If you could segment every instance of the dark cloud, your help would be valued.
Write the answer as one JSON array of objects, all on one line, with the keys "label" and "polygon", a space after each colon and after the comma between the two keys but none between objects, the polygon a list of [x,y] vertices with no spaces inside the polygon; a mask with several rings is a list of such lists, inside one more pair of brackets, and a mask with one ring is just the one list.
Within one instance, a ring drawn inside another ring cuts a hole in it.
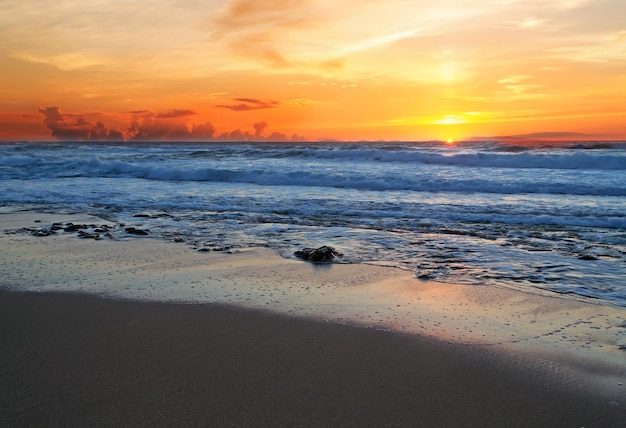
[{"label": "dark cloud", "polygon": [[275,101],[265,101],[257,99],[251,98],[246,98],[242,97],[240,98],[235,98],[236,101],[239,101],[247,103],[262,105],[268,104],[269,105],[274,105],[279,104]]},{"label": "dark cloud", "polygon": [[197,113],[192,110],[186,110],[175,109],[165,112],[156,114],[148,110],[138,110],[132,112],[132,119],[127,133],[129,140],[143,141],[180,140],[180,141],[197,140],[212,140],[215,132],[215,127],[209,122],[194,125],[190,130],[185,119]]},{"label": "dark cloud", "polygon": [[196,112],[192,110],[182,110],[174,109],[167,112],[164,112],[156,114],[156,118],[166,119],[175,118],[181,118],[191,116],[196,114]]},{"label": "dark cloud", "polygon": [[252,135],[248,132],[243,132],[239,129],[229,132],[225,132],[218,135],[215,139],[219,141],[236,141],[240,142],[245,141],[254,141],[261,142],[259,141],[275,142],[298,141],[306,141],[305,137],[295,134],[290,137],[284,133],[274,132],[270,135],[264,138],[263,134],[268,126],[267,122],[263,121],[253,123],[253,127],[256,133]]},{"label": "dark cloud", "polygon": [[265,121],[261,121],[263,122],[255,122],[253,125],[253,126],[255,130],[255,137],[258,138],[262,137],[262,135],[265,129],[268,125]]},{"label": "dark cloud", "polygon": [[239,112],[242,111],[246,111],[264,109],[274,108],[278,106],[279,102],[271,100],[262,100],[251,98],[235,98],[234,101],[240,102],[239,104],[223,105],[217,105],[217,107],[224,108]]},{"label": "dark cloud", "polygon": [[234,140],[246,140],[246,134],[242,133],[238,128],[230,133],[230,138]]},{"label": "dark cloud", "polygon": [[217,139],[221,141],[233,141],[238,142],[245,141],[249,141],[253,139],[253,136],[247,132],[242,132],[239,128],[230,132],[226,132],[221,134]]},{"label": "dark cloud", "polygon": [[[51,135],[56,138],[62,140],[72,140],[85,141],[90,140],[94,141],[115,140],[121,140],[121,133],[116,130],[108,130],[106,126],[99,120],[94,124],[86,119],[82,116],[78,115],[63,114],[58,106],[53,107],[39,108],[39,113],[45,116],[44,125],[52,131]],[[69,121],[65,118],[73,118],[76,117],[76,121]]]},{"label": "dark cloud", "polygon": [[[128,137],[130,140],[141,141],[181,140],[186,140],[190,139],[192,135],[187,126],[186,122],[178,120],[169,120],[172,119],[178,119],[181,117],[176,114],[168,114],[174,112],[183,111],[181,110],[172,110],[167,113],[163,113],[155,114],[148,110],[133,111],[132,121],[128,129]],[[188,116],[188,114],[181,116],[183,117]]]},{"label": "dark cloud", "polygon": [[109,135],[108,140],[113,141],[122,141],[124,140],[124,136],[123,135],[120,131],[112,129],[110,130],[109,131]]},{"label": "dark cloud", "polygon": [[194,125],[191,132],[195,138],[204,139],[212,139],[215,132],[215,127],[209,122],[205,122],[207,123]]},{"label": "dark cloud", "polygon": [[280,142],[289,141],[289,139],[287,135],[282,133],[277,132],[273,132],[270,136],[267,137],[267,141],[274,142]]},{"label": "dark cloud", "polygon": [[[39,108],[38,113],[44,116],[44,125],[52,131],[52,136],[58,139],[76,141],[188,141],[192,140],[203,141],[215,140],[224,141],[290,141],[289,137],[285,134],[274,132],[268,137],[263,137],[268,125],[266,121],[253,122],[254,134],[238,129],[228,132],[223,132],[216,137],[216,127],[210,122],[189,125],[187,117],[197,114],[192,110],[173,109],[162,113],[154,113],[149,110],[138,110],[130,111],[131,119],[128,127],[125,133],[113,129],[109,130],[104,123],[100,121],[92,122],[87,118],[91,115],[63,114],[60,107],[55,106],[44,108]],[[250,98],[237,98],[236,100],[246,105],[251,109],[271,108],[279,103],[275,101],[266,101]],[[305,139],[295,134],[290,139],[294,141],[301,141]]]},{"label": "dark cloud", "polygon": [[39,108],[39,113],[44,115],[45,117],[44,121],[44,125],[51,127],[50,126],[64,121],[63,116],[58,106],[54,106],[52,107],[48,107],[44,109]]}]

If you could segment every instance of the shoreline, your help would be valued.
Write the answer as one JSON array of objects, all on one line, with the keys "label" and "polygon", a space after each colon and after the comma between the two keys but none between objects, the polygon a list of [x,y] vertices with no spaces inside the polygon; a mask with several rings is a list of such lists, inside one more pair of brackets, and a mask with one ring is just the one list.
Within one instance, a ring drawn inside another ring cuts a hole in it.
[{"label": "shoreline", "polygon": [[[373,352],[407,353],[406,368],[416,380],[428,374],[410,366],[408,355],[422,362],[422,353],[428,351],[430,364],[443,357],[451,366],[439,367],[440,375],[454,367],[464,368],[456,376],[476,365],[485,368],[474,378],[441,388],[436,402],[430,402],[421,417],[434,417],[430,422],[444,420],[446,416],[433,409],[446,393],[462,399],[479,384],[498,395],[507,395],[511,407],[499,414],[498,419],[513,411],[515,399],[540,407],[545,415],[553,414],[540,403],[528,401],[520,391],[499,390],[499,374],[506,373],[519,381],[533,394],[552,391],[546,399],[561,403],[556,407],[583,418],[584,397],[607,414],[626,417],[626,358],[626,328],[624,308],[587,303],[561,296],[490,287],[474,287],[419,281],[406,271],[374,265],[316,265],[283,258],[266,249],[245,249],[232,254],[196,252],[182,245],[145,238],[99,241],[79,239],[72,235],[40,237],[4,234],[4,230],[62,221],[99,222],[104,220],[89,216],[24,212],[0,215],[0,253],[4,262],[0,267],[0,300],[7,309],[4,337],[12,341],[5,348],[3,360],[10,359],[19,338],[6,327],[10,325],[32,337],[46,338],[43,332],[63,343],[67,334],[68,347],[82,355],[77,343],[95,344],[106,354],[106,345],[130,334],[125,328],[100,339],[102,327],[121,322],[120,314],[132,307],[153,323],[147,330],[149,346],[158,354],[181,353],[168,348],[162,328],[156,326],[158,314],[176,313],[176,322],[167,328],[173,338],[175,330],[202,349],[208,347],[191,321],[181,322],[178,317],[194,317],[195,322],[213,324],[214,313],[234,313],[260,327],[280,319],[281,331],[294,330],[272,342],[277,354],[285,354],[284,363],[294,365],[294,377],[309,376],[297,357],[289,354],[288,344],[303,346],[313,355],[320,352],[326,340],[341,348],[362,365],[374,370],[376,365],[366,354]],[[45,355],[59,355],[60,345],[48,343],[49,349],[40,349],[36,340],[18,352],[23,356],[37,357],[15,362],[11,368],[20,372],[39,363],[48,368]],[[241,347],[256,341],[252,334],[231,320],[220,323],[222,346],[228,341],[224,336],[237,331]],[[369,348],[361,356],[353,342],[373,336],[394,342],[392,351]],[[65,316],[54,308],[65,308],[75,316],[79,325],[62,324],[67,331],[48,331]],[[324,336],[324,341],[304,345],[298,341],[302,326]],[[100,330],[79,324],[90,319],[89,307],[101,316]],[[16,311],[18,306],[29,307],[36,320]],[[228,356],[229,364],[240,367],[239,355]],[[71,393],[89,378],[82,377],[66,392]],[[129,348],[117,350],[124,355],[137,351],[129,341]],[[189,362],[183,375],[198,368],[195,362]],[[161,384],[161,393],[181,393]],[[379,377],[379,388],[395,388]],[[340,334],[347,334],[347,344],[336,343]],[[595,421],[580,422],[580,426],[594,426]],[[230,383],[245,381],[233,374]],[[34,401],[46,400],[43,395],[34,394]],[[337,361],[324,354],[327,365]],[[365,379],[372,375],[369,371],[358,373]],[[601,415],[587,408],[588,417]],[[336,390],[344,388],[330,381],[330,386]],[[303,412],[314,412],[313,402]],[[430,388],[437,388],[436,382],[429,378]],[[491,418],[479,420],[488,427]],[[495,377],[487,368],[496,366]],[[76,370],[62,365],[60,371]],[[209,401],[217,399],[214,390]],[[40,376],[55,376],[40,371]],[[103,377],[107,368],[99,368]],[[476,413],[470,419],[478,423]]]}]

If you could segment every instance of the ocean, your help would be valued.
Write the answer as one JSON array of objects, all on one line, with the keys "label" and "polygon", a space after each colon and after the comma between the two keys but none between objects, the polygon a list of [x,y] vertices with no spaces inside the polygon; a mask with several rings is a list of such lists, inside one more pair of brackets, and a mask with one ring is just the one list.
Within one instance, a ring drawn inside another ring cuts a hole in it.
[{"label": "ocean", "polygon": [[[449,144],[438,142],[200,143],[128,143],[124,144],[48,143],[7,143],[0,145],[0,212],[33,211],[63,213],[87,213],[150,232],[151,237],[180,242],[202,251],[232,251],[245,247],[268,247],[289,258],[304,247],[332,246],[342,253],[335,263],[367,263],[392,266],[414,272],[416,278],[476,286],[501,286],[532,291],[538,289],[626,307],[626,142],[590,143],[571,142],[532,144],[484,141]],[[129,233],[124,239],[142,239]]]}]

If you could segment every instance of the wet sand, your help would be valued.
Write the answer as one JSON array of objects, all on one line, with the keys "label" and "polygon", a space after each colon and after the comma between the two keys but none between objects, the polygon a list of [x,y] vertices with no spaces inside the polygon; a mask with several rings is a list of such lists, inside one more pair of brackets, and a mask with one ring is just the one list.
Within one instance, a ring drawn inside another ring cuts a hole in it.
[{"label": "wet sand", "polygon": [[[182,245],[150,239],[82,240],[71,234],[43,237],[1,233],[0,242],[0,312],[0,426],[523,426],[582,426],[621,427],[626,419],[626,384],[625,309],[542,293],[417,281],[410,273],[373,265],[341,265],[319,266],[279,257],[264,249],[241,250],[238,254],[197,253]],[[0,231],[50,223],[54,221],[98,222],[102,219],[34,213],[0,214]]]},{"label": "wet sand", "polygon": [[365,328],[305,320],[211,304],[182,305],[109,300],[90,296],[52,293],[0,293],[1,412],[0,426],[425,426],[526,427],[533,426],[622,427],[626,409],[590,392],[574,373],[525,365],[524,360],[479,348]]}]

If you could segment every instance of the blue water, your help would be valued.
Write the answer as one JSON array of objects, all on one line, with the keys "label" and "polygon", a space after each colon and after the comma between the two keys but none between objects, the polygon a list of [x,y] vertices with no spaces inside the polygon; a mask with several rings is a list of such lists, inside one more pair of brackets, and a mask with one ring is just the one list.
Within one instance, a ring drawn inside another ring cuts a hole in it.
[{"label": "blue water", "polygon": [[484,284],[567,293],[626,306],[626,143],[571,143],[533,145],[476,142],[451,145],[436,143],[253,143],[84,145],[76,143],[8,144],[0,145],[0,205],[5,213],[25,209],[54,212],[85,212],[150,230],[152,236],[185,242],[195,248],[267,246],[290,258],[301,247],[332,245],[342,252],[341,263],[375,262],[414,271],[416,277],[473,285]]}]

